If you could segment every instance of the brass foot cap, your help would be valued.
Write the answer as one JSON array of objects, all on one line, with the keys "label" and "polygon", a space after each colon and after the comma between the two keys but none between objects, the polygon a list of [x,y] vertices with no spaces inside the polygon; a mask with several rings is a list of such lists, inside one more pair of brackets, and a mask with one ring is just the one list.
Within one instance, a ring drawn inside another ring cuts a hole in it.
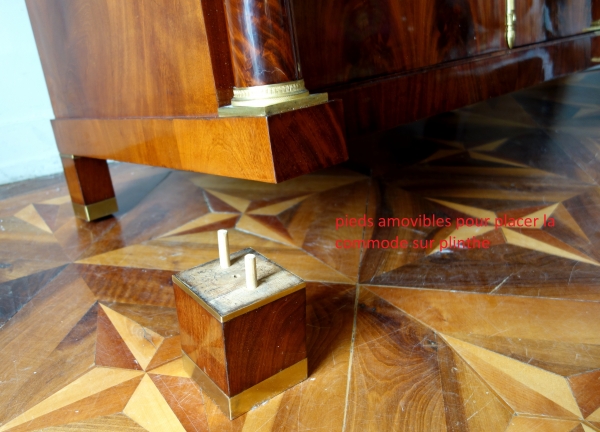
[{"label": "brass foot cap", "polygon": [[209,376],[201,369],[183,352],[182,354],[184,370],[220,408],[230,420],[232,420],[249,411],[254,407],[272,398],[306,379],[308,375],[307,362],[306,358],[240,393],[231,397],[227,396]]},{"label": "brass foot cap", "polygon": [[117,212],[119,208],[115,197],[92,204],[87,205],[83,205],[75,203],[72,203],[75,216],[88,222],[99,219]]}]

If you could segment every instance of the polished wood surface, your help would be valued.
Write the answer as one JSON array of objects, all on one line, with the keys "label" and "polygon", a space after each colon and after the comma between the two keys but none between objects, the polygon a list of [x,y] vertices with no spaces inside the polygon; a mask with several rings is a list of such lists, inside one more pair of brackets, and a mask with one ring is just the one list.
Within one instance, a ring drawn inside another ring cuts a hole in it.
[{"label": "polished wood surface", "polygon": [[[600,401],[598,393],[600,362],[600,161],[600,71],[592,71],[508,95],[369,137],[369,151],[362,159],[369,169],[333,168],[276,185],[124,164],[109,165],[122,210],[114,216],[92,223],[77,221],[72,214],[68,188],[61,175],[0,188],[0,430],[180,430],[217,432],[311,430],[344,431],[596,432],[600,430]],[[217,229],[228,228],[232,251],[252,246],[307,281],[306,300],[308,379],[231,422],[185,373],[180,355],[183,331],[179,328],[170,278],[175,273],[217,258]],[[555,219],[555,226],[457,232],[451,227],[336,227],[336,217],[415,217],[424,213],[456,220],[476,215],[521,216],[544,213]],[[433,242],[433,249],[337,249],[336,240],[395,238]],[[439,241],[462,233],[491,241],[489,249],[439,248]]]},{"label": "polished wood surface", "polygon": [[296,45],[293,16],[289,0],[224,0],[235,86],[240,87],[247,87],[274,84],[298,80],[302,78]]},{"label": "polished wood surface", "polygon": [[206,118],[188,119],[54,120],[53,125],[60,152],[102,159],[113,159],[121,161],[187,170],[275,183],[280,182],[311,171],[341,163],[347,159],[345,144],[341,102],[335,101],[321,105],[266,117],[237,117],[213,119]]},{"label": "polished wood surface", "polygon": [[515,2],[516,12],[516,36],[515,47],[574,35],[582,33],[584,29],[590,26],[592,15],[592,0],[520,0]]},{"label": "polished wood surface", "polygon": [[413,2],[390,0],[381,1],[345,0],[310,0],[293,2],[301,63],[307,87],[312,91],[327,89],[336,85],[398,73],[501,50],[506,48],[505,35],[505,0],[462,0],[458,1],[428,0]]},{"label": "polished wood surface", "polygon": [[27,5],[56,118],[76,118],[164,116],[168,117],[216,115],[217,103],[202,9],[199,1],[187,0],[173,2],[169,0],[145,1],[93,0],[28,0]]},{"label": "polished wood surface", "polygon": [[223,392],[229,393],[227,366],[225,356],[224,334],[222,325],[177,285],[173,286],[181,336],[181,348],[190,358],[197,365],[204,371]]},{"label": "polished wood surface", "polygon": [[471,60],[455,62],[409,74],[392,76],[359,84],[342,86],[331,90],[329,96],[344,101],[347,130],[349,137],[392,128],[398,125],[498,96],[587,68],[592,67],[590,48],[591,44],[597,45],[600,37],[592,34],[563,39],[558,41],[494,54]]},{"label": "polished wood surface", "polygon": [[302,289],[296,292],[236,318],[223,324],[229,389],[226,393],[230,396],[236,395],[306,358],[306,290]]},{"label": "polished wood surface", "polygon": [[73,203],[84,205],[88,205],[103,201],[115,197],[115,194],[106,160],[96,159],[81,157],[74,158],[66,157],[62,157],[61,160],[63,165],[65,177],[69,190],[70,195]]},{"label": "polished wood surface", "polygon": [[217,94],[218,106],[224,106],[229,105],[233,95],[234,81],[230,45],[229,38],[223,36],[228,33],[223,1],[221,0],[202,0],[201,4],[203,12],[207,36],[207,41],[210,53],[212,70]]}]

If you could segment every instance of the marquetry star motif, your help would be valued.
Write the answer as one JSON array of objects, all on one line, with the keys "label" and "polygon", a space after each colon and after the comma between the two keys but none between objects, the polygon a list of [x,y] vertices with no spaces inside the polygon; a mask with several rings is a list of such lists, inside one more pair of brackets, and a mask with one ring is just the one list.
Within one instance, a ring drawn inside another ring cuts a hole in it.
[{"label": "marquetry star motif", "polygon": [[[570,315],[581,307],[573,302],[565,303],[531,298],[484,296],[477,294],[459,294],[386,287],[368,287],[369,290],[413,319],[436,332],[461,360],[455,363],[457,391],[463,392],[468,403],[481,403],[483,399],[492,399],[491,394],[499,397],[512,412],[516,430],[574,430],[579,425],[595,425],[600,417],[600,398],[596,397],[598,387],[600,356],[599,345],[593,342],[594,329],[600,324],[597,304],[586,305],[585,317],[567,327],[555,317]],[[475,395],[471,370],[489,390]],[[521,416],[546,419],[540,425],[528,420],[517,420]],[[564,422],[563,428],[550,429],[552,425]]]},{"label": "marquetry star motif", "polygon": [[[505,243],[563,258],[599,266],[597,261],[582,252],[560,240],[551,234],[552,228],[542,226],[545,218],[552,218],[558,220],[568,228],[572,234],[588,242],[589,239],[561,202],[548,206],[534,209],[530,211],[526,210],[515,210],[508,212],[497,212],[439,199],[427,198],[431,201],[471,218],[482,220],[489,219],[488,223],[480,226],[464,227],[456,229],[456,225],[449,229],[440,231],[433,247],[429,250],[429,255],[439,253],[440,240],[464,240],[475,237],[480,237],[497,230],[502,233],[502,240],[497,235],[494,244]],[[498,218],[502,219],[506,216],[508,218],[528,218],[533,221],[529,228],[508,227],[504,226],[496,228],[494,221]],[[454,225],[456,219],[452,219]]]},{"label": "marquetry star motif", "polygon": [[338,176],[324,175],[314,175],[292,180],[280,185],[253,183],[235,179],[224,179],[203,175],[194,176],[191,181],[202,189],[211,212],[189,222],[160,236],[167,237],[194,233],[222,228],[233,228],[293,247],[301,247],[304,240],[304,230],[296,228],[303,221],[294,221],[294,217],[301,204],[308,199],[326,191],[366,179],[359,174],[348,172],[347,175]]},{"label": "marquetry star motif", "polygon": [[[173,337],[165,337],[101,303],[98,309],[96,344],[96,359],[94,367],[39,403],[9,421],[0,427],[1,432],[13,430],[35,430],[43,427],[67,424],[119,413],[149,431],[186,431],[176,413],[181,399],[190,397],[189,391],[177,396],[182,380],[186,381],[188,390],[191,386],[199,397],[200,393],[184,371],[178,343],[173,344]],[[159,385],[168,379],[179,380],[173,389]]]},{"label": "marquetry star motif", "polygon": [[530,168],[529,166],[516,161],[497,156],[492,153],[509,140],[507,138],[502,139],[468,148],[461,142],[453,141],[431,140],[439,143],[445,147],[439,149],[431,155],[419,162],[419,164],[426,164],[443,160],[457,158],[462,156],[473,160],[487,162],[519,168]]}]

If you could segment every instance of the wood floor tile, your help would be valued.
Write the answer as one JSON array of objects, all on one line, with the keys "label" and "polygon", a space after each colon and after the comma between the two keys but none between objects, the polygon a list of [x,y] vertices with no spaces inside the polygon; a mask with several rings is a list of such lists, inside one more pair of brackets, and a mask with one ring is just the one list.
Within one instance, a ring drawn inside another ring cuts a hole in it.
[{"label": "wood floor tile", "polygon": [[69,432],[73,431],[88,432],[112,432],[116,431],[129,432],[140,432],[147,431],[124,414],[112,414],[114,415],[105,416],[82,421],[75,422],[59,426],[44,427],[40,432]]},{"label": "wood floor tile", "polygon": [[154,374],[170,376],[177,377],[190,377],[188,373],[185,371],[182,358],[180,357],[176,359],[169,362],[170,363],[163,364],[158,367],[154,369],[151,368],[152,364],[149,368],[149,373]]},{"label": "wood floor tile", "polygon": [[36,208],[34,208],[33,204],[31,204],[18,212],[14,216],[19,219],[32,225],[46,232],[51,233],[52,231],[46,222],[38,212]]},{"label": "wood floor tile", "polygon": [[76,264],[69,266],[68,271],[78,273],[98,299],[105,302],[117,302],[131,304],[160,306],[174,308],[175,304],[171,282],[172,271],[166,271],[142,268],[135,268],[95,265],[81,265]]},{"label": "wood floor tile", "polygon": [[593,414],[596,410],[600,409],[600,370],[596,370],[588,373],[583,373],[569,377],[569,383],[579,406],[584,417],[585,418]]},{"label": "wood floor tile", "polygon": [[146,327],[144,327],[137,322],[101,304],[101,307],[126,345],[134,356],[138,364],[145,370],[152,359],[158,347],[163,342],[164,338],[157,333]]},{"label": "wood floor tile", "polygon": [[441,374],[447,426],[448,431],[461,431],[467,429],[472,432],[497,431],[504,431],[513,415],[513,411],[509,407],[479,376],[469,365],[438,337],[438,359]]},{"label": "wood floor tile", "polygon": [[69,260],[52,234],[38,228],[15,217],[2,218],[0,234],[0,241],[3,246],[0,252],[0,283],[16,279],[45,270],[58,267],[67,264]]},{"label": "wood floor tile", "polygon": [[176,415],[155,385],[150,377],[146,375],[142,378],[141,382],[123,409],[123,413],[151,432],[161,432],[166,430],[175,432],[180,431],[184,432],[185,428],[181,424]]},{"label": "wood floor tile", "polygon": [[180,357],[182,352],[181,347],[180,339],[179,335],[174,336],[165,338],[158,348],[155,354],[150,362],[147,367],[147,370],[151,370],[171,362],[175,359]]},{"label": "wood floor tile", "polygon": [[[124,404],[133,391],[138,386],[142,372],[122,369],[102,368],[95,368],[84,375],[17,417],[4,424],[0,429],[0,431],[13,430],[33,430],[45,425],[55,425],[98,416],[120,411],[124,408]],[[76,402],[81,410],[71,409]],[[108,392],[100,395],[107,390]]]},{"label": "wood floor tile", "polygon": [[581,418],[582,415],[567,382],[564,378],[529,365],[445,335],[446,340],[458,353],[503,399],[515,412],[556,417]]},{"label": "wood floor tile", "polygon": [[15,394],[3,408],[2,421],[9,419],[33,407],[92,369],[94,365],[94,353],[96,341],[97,304],[94,304],[65,337],[48,356],[43,363],[38,366],[35,371],[21,378],[21,390]]},{"label": "wood floor tile", "polygon": [[[142,244],[128,247],[78,261],[81,264],[89,264],[107,266],[124,266],[138,268],[153,268],[159,270],[169,270],[173,273],[187,269],[217,258],[217,237],[215,232],[210,232],[162,238]],[[352,279],[346,276],[298,248],[288,246],[235,230],[231,230],[229,235],[231,251],[242,249],[242,245],[251,244],[262,253],[299,276],[307,280],[321,280],[334,283],[353,283]]]},{"label": "wood floor tile", "polygon": [[509,338],[526,338],[536,340],[583,344],[598,345],[600,341],[597,330],[600,326],[600,305],[596,303],[561,300],[539,299],[511,296],[493,296],[477,294],[443,292],[431,290],[374,287],[367,288],[400,309],[439,332],[450,335],[471,334],[490,336],[501,336]]},{"label": "wood floor tile", "polygon": [[440,374],[436,352],[437,340],[435,333],[414,321],[389,304],[373,295],[366,292],[361,294],[357,319],[357,325],[346,424],[348,430],[370,431],[393,430],[418,430],[443,431],[447,430]]},{"label": "wood floor tile", "polygon": [[186,378],[151,374],[150,377],[186,431],[208,431],[208,424],[204,407],[202,393],[200,389],[190,378]]},{"label": "wood floor tile", "polygon": [[190,182],[180,173],[173,173],[152,190],[139,204],[120,218],[118,223],[99,240],[86,251],[85,256],[91,256],[120,248],[127,245],[139,243],[164,234],[209,212],[202,191]]},{"label": "wood floor tile", "polygon": [[459,339],[506,356],[557,374],[566,377],[594,370],[600,368],[600,345],[551,341],[519,337],[505,337],[500,334],[496,336],[480,335],[473,333],[454,334]]},{"label": "wood floor tile", "polygon": [[26,304],[49,282],[63,270],[64,266],[51,269],[6,282],[0,284],[0,328],[22,308]]},{"label": "wood floor tile", "polygon": [[547,419],[536,417],[514,416],[505,432],[570,432],[580,427],[580,423],[574,421],[554,419]]},{"label": "wood floor tile", "polygon": [[120,368],[142,370],[142,368],[109,318],[103,308],[99,307],[98,314],[98,332],[95,350],[95,362],[98,366],[115,367]]},{"label": "wood floor tile", "polygon": [[[30,377],[40,368],[44,365],[51,354],[95,303],[95,298],[81,279],[68,277],[61,274],[52,281],[13,317],[0,331],[0,380],[2,384],[0,388],[0,399],[10,404],[18,393],[26,391],[25,385]],[[0,415],[0,421],[5,421],[7,410],[1,410]]]}]

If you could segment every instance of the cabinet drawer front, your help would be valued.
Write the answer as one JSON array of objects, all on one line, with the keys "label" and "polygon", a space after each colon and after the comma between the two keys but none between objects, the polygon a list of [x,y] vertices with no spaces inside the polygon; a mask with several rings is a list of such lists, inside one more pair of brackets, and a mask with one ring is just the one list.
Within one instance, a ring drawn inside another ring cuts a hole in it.
[{"label": "cabinet drawer front", "polygon": [[303,0],[294,2],[294,12],[301,59],[305,80],[311,90],[345,82],[401,72],[477,55],[506,48],[505,35],[505,0]]},{"label": "cabinet drawer front", "polygon": [[515,0],[516,23],[515,21],[516,37],[515,47],[579,34],[591,24],[592,0]]}]

